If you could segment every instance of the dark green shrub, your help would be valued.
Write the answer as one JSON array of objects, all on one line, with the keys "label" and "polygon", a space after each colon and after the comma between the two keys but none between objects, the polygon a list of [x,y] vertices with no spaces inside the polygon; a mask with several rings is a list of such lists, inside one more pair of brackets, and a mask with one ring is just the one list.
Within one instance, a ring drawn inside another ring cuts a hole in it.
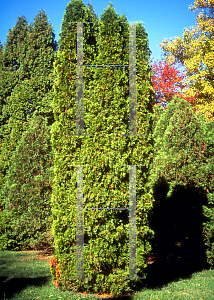
[{"label": "dark green shrub", "polygon": [[[213,234],[213,215],[214,209],[213,188],[210,184],[214,174],[213,167],[213,136],[208,139],[208,127],[206,127],[203,117],[197,116],[194,113],[190,105],[187,101],[181,99],[177,96],[175,96],[168,106],[167,110],[163,112],[155,127],[154,134],[155,145],[154,147],[156,152],[150,178],[153,186],[157,183],[160,177],[164,176],[170,186],[167,196],[169,197],[173,192],[175,186],[180,185],[196,187],[203,189],[204,193],[206,193],[208,200],[208,205],[205,207],[203,212],[205,216],[210,218],[203,228],[204,237],[204,241],[211,247],[210,239]],[[214,256],[213,255],[211,249],[207,252],[207,258],[210,264]]]},{"label": "dark green shrub", "polygon": [[26,18],[23,16],[19,17],[15,26],[8,32],[7,41],[3,49],[0,53],[0,146],[0,210],[4,199],[2,193],[10,160],[22,136],[23,132],[27,130],[29,123],[27,121],[31,119],[36,109],[40,115],[48,119],[49,127],[54,122],[53,113],[51,105],[52,98],[51,93],[53,82],[53,63],[56,52],[56,42],[55,44],[52,25],[48,23],[47,15],[44,11],[41,11],[35,16],[33,24],[28,25]]},{"label": "dark green shrub", "polygon": [[34,117],[32,118],[28,129],[23,135],[11,159],[8,173],[6,177],[6,182],[4,186],[5,210],[2,220],[2,231],[4,228],[4,222],[8,221],[6,214],[10,217],[9,227],[1,238],[2,247],[5,248],[7,242],[8,250],[39,250],[45,247],[53,247],[53,237],[51,231],[52,221],[50,201],[52,190],[52,185],[54,176],[53,169],[53,155],[50,140],[50,134],[47,122],[43,117],[39,116],[35,113]]},{"label": "dark green shrub", "polygon": [[214,199],[214,121],[207,122],[207,121],[204,116],[201,116],[202,124],[202,129],[204,134],[204,138],[207,146],[207,162],[205,167],[205,171],[208,185],[206,190],[209,201],[209,204],[205,209],[206,216],[210,218],[211,219],[209,223],[204,224],[204,233],[206,237],[206,243],[205,243],[208,249],[207,252],[208,262],[213,265],[214,263],[214,211],[213,207]]}]

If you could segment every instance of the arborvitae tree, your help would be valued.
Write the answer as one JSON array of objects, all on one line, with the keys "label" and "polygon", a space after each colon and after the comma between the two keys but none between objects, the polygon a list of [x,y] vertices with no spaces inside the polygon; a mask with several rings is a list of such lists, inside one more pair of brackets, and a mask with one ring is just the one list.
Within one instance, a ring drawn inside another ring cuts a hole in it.
[{"label": "arborvitae tree", "polygon": [[[204,141],[201,127],[203,123],[203,117],[196,116],[187,101],[181,99],[177,96],[174,96],[172,105],[170,105],[170,109],[168,109],[161,114],[160,118],[157,122],[154,133],[155,147],[159,153],[155,157],[154,163],[155,168],[152,168],[153,174],[158,175],[164,168],[164,172],[169,169],[169,177],[174,180],[171,186],[172,187],[181,181],[189,183],[193,180],[188,172],[192,173],[195,171],[189,166],[193,163],[196,167],[197,164],[206,160],[206,150],[203,157],[199,160],[198,156],[200,156],[196,150],[198,143],[201,148]],[[193,178],[200,181],[201,176],[198,176],[196,172]],[[175,167],[170,166],[174,160],[175,164]],[[172,153],[180,153],[180,156]],[[179,173],[179,177],[176,176],[176,172]],[[192,152],[191,156],[187,150]],[[194,144],[194,137],[197,142]],[[181,168],[183,171],[179,172]],[[181,155],[182,152],[185,156]],[[184,163],[185,157],[186,161]]]},{"label": "arborvitae tree", "polygon": [[[6,123],[7,119],[3,114],[3,107],[5,103],[6,95],[10,92],[12,88],[11,83],[14,84],[14,81],[10,82],[10,70],[7,69],[5,65],[5,52],[3,51],[3,47],[0,43],[0,148],[2,144],[2,139],[4,135],[3,133],[4,131],[4,127]],[[2,241],[4,241],[3,244],[7,244],[7,237],[2,235],[5,233],[5,232],[7,225],[9,222],[9,217],[8,217],[6,212],[4,209],[4,198],[1,187],[4,185],[5,181],[5,177],[6,173],[4,171],[2,167],[4,165],[4,161],[0,161],[0,171],[1,169],[0,176],[0,232],[1,238],[0,249],[2,249]]]},{"label": "arborvitae tree", "polygon": [[[53,32],[52,25],[48,24],[47,14],[41,10],[35,17],[33,25],[28,27],[25,17],[19,17],[16,26],[9,32],[4,52],[4,64],[6,69],[5,73],[10,79],[13,89],[8,89],[6,94],[1,95],[3,107],[2,114],[4,118],[7,118],[7,122],[1,132],[2,137],[0,153],[1,171],[1,190],[5,181],[5,175],[7,174],[8,166],[12,154],[15,150],[23,132],[27,130],[29,121],[33,115],[34,110],[38,110],[39,114],[48,119],[48,125],[51,126],[54,121],[53,112],[51,105],[52,97],[51,93],[53,82],[53,64],[56,53],[56,45]],[[9,73],[8,68],[12,68],[12,64],[14,70]],[[4,86],[9,86],[8,81]],[[14,75],[14,80],[11,79]]]},{"label": "arborvitae tree", "polygon": [[[143,276],[147,255],[151,249],[149,239],[154,233],[147,225],[147,216],[152,206],[153,197],[149,192],[148,175],[153,155],[152,124],[153,114],[152,103],[151,68],[149,64],[149,58],[148,37],[143,26],[138,23],[136,27],[136,43],[137,81],[136,88],[137,110],[137,133],[142,136],[121,136],[129,133],[128,123],[129,111],[128,68],[120,67],[84,68],[84,79],[87,80],[88,73],[93,73],[93,81],[84,82],[84,131],[79,137],[76,128],[77,96],[76,38],[77,24],[67,22],[89,22],[93,19],[81,0],[74,0],[68,4],[64,17],[58,54],[55,64],[56,81],[54,87],[55,91],[53,105],[56,122],[52,126],[52,141],[55,157],[55,178],[52,196],[53,228],[55,243],[55,252],[52,267],[52,272],[55,285],[73,289],[77,291],[85,291],[107,293],[115,295],[131,292],[136,285],[137,279],[123,279],[129,275],[128,251],[129,247],[128,235],[129,231],[128,216],[128,211],[114,210],[99,210],[94,207],[105,208],[127,208],[129,204],[129,172],[128,165],[139,165],[136,178],[137,192],[136,230],[137,234],[137,264],[138,276]],[[83,27],[84,43],[84,63],[96,65],[108,65],[113,63],[123,65],[129,64],[129,43],[124,47],[128,24],[120,24],[121,19],[110,4],[102,15],[99,24],[99,35],[97,39],[99,50],[92,61],[93,45],[87,44],[87,29],[93,29],[94,25],[85,23]],[[88,211],[84,210],[84,276],[93,278],[85,279],[77,278],[83,262],[76,260],[76,250],[78,251],[77,231],[79,211],[77,213],[76,194],[76,183],[79,176],[76,165],[84,165],[84,207],[92,209]]]},{"label": "arborvitae tree", "polygon": [[[67,198],[70,193],[75,198],[74,192],[76,185],[76,177],[72,176],[71,167],[67,166],[71,161],[73,148],[76,149],[76,144],[71,145],[68,141],[71,139],[66,135],[71,133],[71,129],[76,128],[76,106],[77,52],[77,23],[70,22],[93,22],[91,23],[84,23],[83,27],[84,45],[84,55],[83,60],[89,64],[93,64],[98,51],[96,42],[94,18],[90,11],[81,0],[74,0],[68,3],[63,18],[59,42],[59,48],[57,57],[54,63],[54,76],[55,74],[53,106],[54,117],[56,121],[52,127],[52,143],[54,151],[55,161],[55,174],[54,189],[52,193],[52,209],[54,236],[55,242],[58,240],[56,227],[64,232],[71,229],[71,225],[63,224],[59,223],[59,216],[63,214],[66,219],[68,218],[75,227],[74,220],[76,220],[75,201]],[[93,68],[85,67],[84,72],[85,77],[84,84],[84,93],[88,90],[89,80],[93,80]],[[62,138],[62,143],[66,145],[64,155],[61,152],[59,143]],[[65,252],[69,251],[71,244],[71,239],[69,239],[69,244],[66,242],[68,248]],[[66,254],[69,266],[71,256]],[[56,242],[55,250],[59,252],[59,247]],[[64,196],[60,193],[63,189]],[[59,211],[63,207],[63,212]],[[60,201],[60,207],[57,206]],[[65,168],[63,166],[66,161]],[[73,181],[71,185],[71,177]],[[66,172],[67,167],[69,171]]]},{"label": "arborvitae tree", "polygon": [[163,106],[159,105],[155,105],[153,106],[154,114],[153,129],[154,130],[155,130],[155,126],[156,128],[158,122],[160,119],[162,115],[165,111],[165,108]]},{"label": "arborvitae tree", "polygon": [[211,218],[211,221],[205,225],[205,228],[204,233],[205,231],[207,237],[206,241],[207,251],[208,263],[213,265],[214,263],[214,215],[213,210],[214,210],[213,206],[214,200],[214,121],[207,122],[207,121],[204,116],[203,118],[202,116],[202,129],[204,134],[205,140],[207,147],[207,162],[206,166],[207,182],[209,182],[207,189],[207,193],[209,201],[209,205],[206,209],[205,212],[207,216]]},{"label": "arborvitae tree", "polygon": [[[96,39],[98,36],[98,18],[99,18],[97,14],[95,14],[93,6],[92,6],[89,2],[88,7],[91,13],[93,18],[94,32]],[[91,37],[91,38],[95,38],[93,37],[95,36]]]},{"label": "arborvitae tree", "polygon": [[[0,42],[0,144],[1,146],[2,137],[1,133],[3,128],[4,123],[5,123],[2,115],[3,99],[2,95],[4,94],[4,79],[5,81],[4,74],[4,53],[2,44]],[[2,173],[0,173],[0,188],[4,183],[4,177]],[[3,208],[2,199],[1,193],[0,196],[0,212]]]},{"label": "arborvitae tree", "polygon": [[[205,118],[202,116],[196,116],[191,107],[190,103],[175,96],[169,104],[167,110],[163,112],[155,127],[154,136],[155,143],[154,147],[156,151],[150,178],[152,187],[156,184],[161,176],[164,176],[170,186],[167,196],[170,197],[173,192],[173,188],[178,185],[198,187],[203,189],[208,198],[208,207],[204,209],[204,215],[208,215],[207,211],[213,213],[214,209],[213,192],[213,188],[210,188],[210,183],[213,176],[214,175],[212,165],[210,162],[210,150],[211,146],[209,141],[205,137]],[[210,227],[210,219],[206,226],[203,228],[206,241],[210,246],[210,241],[208,241],[208,236],[209,236],[207,228]],[[209,263],[212,260],[208,259]]]},{"label": "arborvitae tree", "polygon": [[1,82],[0,87],[0,108],[1,106],[0,115],[0,137],[1,141],[0,146],[0,192],[4,184],[8,161],[10,157],[10,153],[9,149],[12,145],[8,141],[5,145],[4,138],[8,136],[9,132],[7,128],[7,125],[11,116],[9,110],[7,103],[15,87],[19,84],[20,80],[17,70],[19,63],[25,55],[26,51],[26,45],[25,40],[27,36],[28,32],[28,25],[25,17],[21,15],[18,19],[16,24],[11,31],[9,30],[7,38],[7,43],[3,48],[1,54],[1,71],[0,78]]},{"label": "arborvitae tree", "polygon": [[4,119],[2,114],[3,106],[5,103],[5,98],[6,91],[4,90],[7,90],[5,82],[7,77],[6,75],[5,77],[5,55],[3,47],[1,43],[0,44],[0,139],[4,136],[1,134],[2,128],[3,130],[2,125],[3,125],[7,122]]},{"label": "arborvitae tree", "polygon": [[53,72],[53,63],[55,58],[57,54],[57,43],[55,40],[55,36],[52,25],[48,23],[47,14],[41,9],[34,19],[34,23],[31,26],[28,37],[28,50],[27,50],[25,63],[28,67],[28,72],[30,75],[30,86],[32,86],[35,96],[29,99],[29,106],[31,115],[36,110],[38,110],[40,115],[48,118],[48,125],[52,125],[54,121],[54,118],[51,105],[52,97],[52,88],[54,79]]},{"label": "arborvitae tree", "polygon": [[37,115],[36,112],[30,123],[28,130],[24,133],[10,161],[8,173],[6,176],[6,182],[4,186],[5,206],[5,211],[4,218],[9,217],[9,222],[5,232],[1,231],[0,238],[1,249],[24,250],[39,250],[53,246],[53,237],[51,231],[52,221],[50,201],[54,176],[53,167],[53,155],[50,137],[50,131],[46,119]]}]

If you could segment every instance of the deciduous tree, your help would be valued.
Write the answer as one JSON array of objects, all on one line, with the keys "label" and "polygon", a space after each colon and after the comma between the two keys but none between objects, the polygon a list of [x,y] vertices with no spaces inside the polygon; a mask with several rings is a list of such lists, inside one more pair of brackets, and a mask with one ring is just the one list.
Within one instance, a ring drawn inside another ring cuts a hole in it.
[{"label": "deciduous tree", "polygon": [[[214,119],[214,88],[213,81],[214,75],[213,71],[214,67],[214,41],[213,36],[214,32],[213,28],[214,22],[213,14],[214,6],[214,0],[207,1],[201,0],[196,0],[193,6],[188,7],[193,11],[203,8],[206,9],[196,16],[196,26],[192,26],[190,29],[184,28],[183,37],[177,37],[173,40],[164,39],[160,45],[164,52],[166,59],[171,63],[175,61],[182,63],[185,67],[187,71],[187,77],[186,84],[189,88],[185,90],[185,95],[189,97],[193,97],[197,95],[197,103],[195,104],[196,112],[204,115],[207,121]],[[208,14],[205,10],[208,8],[209,12]]]},{"label": "deciduous tree", "polygon": [[155,95],[156,103],[160,103],[165,109],[175,95],[177,95],[183,99],[189,102],[193,105],[195,105],[196,97],[187,97],[183,95],[183,91],[185,87],[185,80],[186,76],[185,73],[179,70],[175,63],[171,64],[168,62],[162,60],[158,61],[151,60],[150,62],[152,67],[153,73],[152,80],[152,84],[155,91]]}]

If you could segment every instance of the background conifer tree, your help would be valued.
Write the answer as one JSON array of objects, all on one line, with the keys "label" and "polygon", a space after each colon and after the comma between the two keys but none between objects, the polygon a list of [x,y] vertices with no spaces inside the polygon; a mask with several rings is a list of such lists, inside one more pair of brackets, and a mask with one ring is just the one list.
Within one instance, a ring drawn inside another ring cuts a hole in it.
[{"label": "background conifer tree", "polygon": [[4,65],[2,77],[4,84],[5,91],[1,92],[1,100],[2,114],[0,159],[1,165],[1,190],[4,183],[4,178],[8,169],[8,164],[13,151],[16,149],[17,144],[21,137],[23,132],[27,130],[28,126],[28,122],[33,115],[34,110],[38,110],[39,114],[48,119],[48,126],[51,126],[54,120],[51,104],[52,99],[51,92],[53,81],[53,63],[56,52],[56,44],[54,41],[54,36],[52,27],[48,22],[46,12],[40,11],[35,17],[33,25],[28,26],[25,16],[19,17],[16,26],[8,33],[7,42],[4,51]]},{"label": "background conifer tree", "polygon": [[[5,121],[2,115],[3,100],[3,96],[5,92],[5,88],[4,84],[5,80],[4,73],[4,53],[2,44],[0,42],[0,145],[1,145],[3,134],[2,135],[3,126],[5,123]],[[0,173],[0,188],[4,183],[4,175]],[[3,208],[3,204],[2,203],[3,199],[1,193],[0,196],[0,212]]]},{"label": "background conifer tree", "polygon": [[[213,187],[212,178],[214,174],[213,169],[213,149],[212,151],[213,141],[207,136],[213,135],[211,127],[204,125],[206,124],[206,120],[204,116],[198,116],[192,111],[191,104],[175,95],[169,104],[167,110],[162,112],[159,119],[156,124],[154,132],[154,136],[156,153],[153,163],[153,167],[151,170],[152,182],[151,186],[158,181],[160,177],[164,176],[170,186],[167,196],[170,197],[175,186],[180,184],[184,186],[189,184],[191,186],[201,188],[203,189],[208,198],[208,204],[203,213],[210,217],[213,213],[214,207],[213,195],[214,191]],[[206,237],[206,241],[210,248],[206,255],[210,256],[208,260],[210,263],[213,259],[213,255],[209,255],[214,246],[207,237],[211,238],[213,230],[207,229],[213,227],[213,220],[210,219],[208,223],[204,227],[204,236]]]},{"label": "background conifer tree", "polygon": [[7,116],[7,123],[4,127],[4,133],[2,133],[1,157],[0,161],[7,163],[12,151],[16,148],[16,144],[22,134],[27,128],[27,121],[32,115],[33,111],[38,109],[41,115],[48,117],[48,124],[51,125],[54,121],[51,105],[51,97],[50,95],[53,83],[53,63],[55,55],[56,45],[53,39],[54,36],[52,26],[48,24],[47,17],[44,11],[40,11],[35,18],[34,25],[27,26],[25,17],[19,17],[16,26],[9,32],[4,51],[4,66],[7,71],[10,67],[11,73],[6,73],[7,80],[10,80],[13,88],[7,89],[7,94],[1,96],[2,104],[2,117]]},{"label": "background conifer tree", "polygon": [[10,161],[8,173],[6,176],[6,182],[4,186],[5,208],[3,215],[4,220],[7,226],[3,229],[3,223],[1,227],[0,243],[2,249],[15,250],[39,250],[53,246],[53,237],[51,232],[52,220],[50,202],[54,172],[53,171],[53,156],[49,128],[47,122],[44,117],[40,116],[36,112],[34,116],[31,120],[29,128],[24,132]]},{"label": "background conifer tree", "polygon": [[214,263],[214,212],[213,214],[214,208],[213,204],[214,202],[214,148],[214,121],[207,122],[207,121],[204,116],[201,118],[202,126],[202,131],[204,135],[204,139],[206,144],[207,154],[207,161],[204,174],[206,174],[206,181],[208,184],[207,189],[206,187],[207,196],[209,200],[209,206],[207,207],[206,208],[205,212],[207,216],[208,217],[209,217],[211,221],[209,223],[205,224],[204,231],[206,235],[206,241],[207,251],[208,263],[213,265]]},{"label": "background conifer tree", "polygon": [[[159,154],[155,156],[155,168],[153,170],[156,175],[164,170],[164,174],[168,174],[174,184],[170,185],[173,189],[173,186],[181,181],[185,183],[190,183],[192,180],[200,182],[200,178],[203,181],[201,176],[196,172],[194,173],[197,164],[200,164],[206,160],[206,151],[204,151],[203,158],[199,159],[199,153],[200,147],[196,152],[196,147],[203,144],[204,140],[202,132],[204,118],[196,116],[188,102],[176,96],[172,98],[173,102],[169,109],[168,109],[162,113],[160,118],[157,122],[154,133],[154,137],[156,148]],[[173,168],[172,164],[174,160],[175,165]],[[197,142],[194,145],[194,140]],[[178,176],[175,175],[177,171]]]},{"label": "background conifer tree", "polygon": [[[6,45],[2,48],[1,55],[1,69],[0,78],[1,82],[0,89],[0,108],[1,106],[0,115],[1,122],[0,125],[0,164],[0,192],[5,181],[5,177],[7,168],[7,164],[10,157],[10,152],[9,150],[13,142],[9,142],[5,143],[5,137],[7,137],[9,133],[7,125],[11,116],[9,108],[7,103],[14,89],[20,82],[18,73],[17,71],[19,63],[25,55],[26,49],[26,45],[25,40],[27,36],[28,32],[28,25],[25,17],[22,16],[18,18],[16,25],[8,32],[7,41]],[[1,201],[3,200],[1,195]]]}]

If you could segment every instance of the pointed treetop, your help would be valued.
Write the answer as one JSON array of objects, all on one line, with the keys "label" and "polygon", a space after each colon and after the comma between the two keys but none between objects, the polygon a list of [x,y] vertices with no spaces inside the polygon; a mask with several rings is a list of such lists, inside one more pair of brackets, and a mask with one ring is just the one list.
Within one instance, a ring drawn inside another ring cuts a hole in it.
[{"label": "pointed treetop", "polygon": [[102,14],[100,20],[100,21],[104,21],[105,19],[105,23],[111,23],[115,20],[119,22],[120,20],[119,16],[113,7],[113,5],[110,1],[109,4]]},{"label": "pointed treetop", "polygon": [[[65,12],[63,16],[63,20],[61,26],[61,31],[59,35],[60,36],[59,40],[59,44],[61,44],[65,43],[65,39],[69,39],[68,38],[72,31],[73,33],[74,28],[76,28],[77,24],[76,22],[93,22],[93,19],[91,15],[90,9],[84,4],[82,0],[72,0],[67,4]],[[87,27],[88,24],[83,25]]]}]

